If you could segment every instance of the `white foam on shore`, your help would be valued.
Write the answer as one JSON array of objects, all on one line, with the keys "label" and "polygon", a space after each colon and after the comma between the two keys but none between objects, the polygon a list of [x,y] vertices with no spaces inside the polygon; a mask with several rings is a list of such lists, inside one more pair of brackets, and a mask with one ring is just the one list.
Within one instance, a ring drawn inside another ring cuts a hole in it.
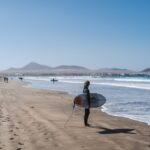
[{"label": "white foam on shore", "polygon": [[120,117],[129,118],[129,119],[137,121],[148,124],[150,127],[150,120],[148,123],[147,120],[149,119],[146,118],[143,120],[134,116],[130,115],[121,114],[117,114],[110,112],[108,108],[104,106],[103,105],[101,110],[109,115],[114,116]]}]

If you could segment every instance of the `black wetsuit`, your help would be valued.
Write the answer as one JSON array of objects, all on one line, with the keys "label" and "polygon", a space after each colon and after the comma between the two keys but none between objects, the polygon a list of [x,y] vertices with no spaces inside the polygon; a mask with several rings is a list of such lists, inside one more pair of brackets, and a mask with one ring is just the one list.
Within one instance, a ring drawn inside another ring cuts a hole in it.
[{"label": "black wetsuit", "polygon": [[87,98],[89,106],[85,108],[84,122],[85,126],[90,125],[88,123],[88,119],[90,112],[90,92],[88,88],[84,88],[83,90],[84,91],[82,92],[87,94]]}]

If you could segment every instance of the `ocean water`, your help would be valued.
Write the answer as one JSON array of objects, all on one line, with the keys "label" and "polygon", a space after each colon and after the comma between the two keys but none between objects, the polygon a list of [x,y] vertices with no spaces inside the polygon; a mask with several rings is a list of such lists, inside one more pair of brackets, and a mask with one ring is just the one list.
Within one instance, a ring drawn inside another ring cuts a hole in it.
[{"label": "ocean water", "polygon": [[64,91],[74,96],[78,94],[82,93],[83,88],[83,84],[85,80],[90,80],[91,83],[90,88],[90,92],[97,93],[99,93],[105,96],[107,100],[105,104],[104,106],[103,104],[103,111],[104,111],[112,115],[121,116],[136,120],[147,123],[150,125],[150,78],[138,77],[137,78],[133,77],[127,78],[128,77],[116,78],[103,78],[99,77],[83,76],[60,76],[54,77],[59,81],[54,83],[50,80],[54,78],[50,76],[48,77],[25,77],[25,81],[27,81],[31,83],[32,87],[37,88],[47,89],[60,91]]}]

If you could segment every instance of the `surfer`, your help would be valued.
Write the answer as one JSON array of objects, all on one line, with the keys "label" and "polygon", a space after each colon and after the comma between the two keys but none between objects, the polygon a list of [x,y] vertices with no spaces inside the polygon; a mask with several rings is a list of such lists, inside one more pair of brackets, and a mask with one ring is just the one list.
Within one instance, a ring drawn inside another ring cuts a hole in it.
[{"label": "surfer", "polygon": [[57,81],[59,80],[53,78],[51,81],[53,82],[53,84]]},{"label": "surfer", "polygon": [[89,106],[85,107],[84,122],[85,127],[86,126],[90,126],[90,123],[89,125],[88,120],[90,112],[90,93],[89,89],[90,81],[89,82],[88,80],[84,82],[84,84],[83,93],[87,94],[88,105]]}]

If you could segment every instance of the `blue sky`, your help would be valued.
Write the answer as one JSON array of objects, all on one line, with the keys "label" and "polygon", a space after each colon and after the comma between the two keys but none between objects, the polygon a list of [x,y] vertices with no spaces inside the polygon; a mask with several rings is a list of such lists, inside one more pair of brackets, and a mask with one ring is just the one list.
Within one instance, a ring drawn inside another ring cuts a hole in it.
[{"label": "blue sky", "polygon": [[141,70],[150,67],[150,0],[1,0],[0,3],[0,70],[6,69],[10,67],[21,67],[32,61],[54,67],[60,65],[78,65],[94,69],[96,68],[111,67],[125,68],[135,70]]}]

